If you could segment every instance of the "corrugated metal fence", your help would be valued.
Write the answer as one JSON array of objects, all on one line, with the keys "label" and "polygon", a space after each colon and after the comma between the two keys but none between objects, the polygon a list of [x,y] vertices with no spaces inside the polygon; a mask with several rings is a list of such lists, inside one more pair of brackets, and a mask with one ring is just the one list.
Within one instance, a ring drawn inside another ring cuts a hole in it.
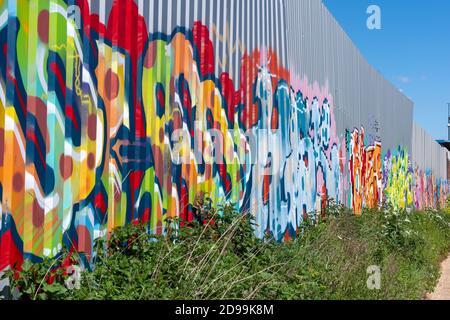
[{"label": "corrugated metal fence", "polygon": [[347,129],[359,128],[364,127],[368,140],[378,140],[382,142],[384,150],[395,150],[399,145],[411,150],[411,139],[413,103],[388,81],[368,63],[321,1],[317,0],[286,0],[288,50],[289,68],[303,77],[307,77],[311,82],[316,81],[320,84],[327,85],[328,89],[334,100],[335,114],[338,131],[343,132]]},{"label": "corrugated metal fence", "polygon": [[435,176],[444,179],[447,177],[447,165],[448,151],[437,143],[430,134],[429,134],[421,127],[418,124],[414,123],[412,137],[413,144],[411,153],[414,166],[418,166],[422,170],[431,170]]},{"label": "corrugated metal fence", "polygon": [[418,124],[414,123],[412,137],[412,161],[414,173],[415,189],[415,207],[421,209],[428,207],[434,207],[437,202],[443,207],[448,190],[448,184],[447,177],[449,152],[441,146],[422,128]]},{"label": "corrugated metal fence", "polygon": [[[299,227],[305,219],[316,219],[317,212],[324,214],[330,197],[352,208],[359,215],[364,207],[376,207],[387,201],[398,208],[434,206],[443,202],[447,194],[447,182],[441,179],[444,154],[437,148],[428,150],[429,144],[420,145],[421,131],[413,127],[413,104],[366,62],[320,0],[148,0],[95,1],[79,0],[0,0],[0,184],[1,210],[0,239],[0,270],[27,257],[35,261],[45,256],[55,257],[64,245],[81,252],[89,263],[92,259],[93,240],[108,234],[116,227],[138,220],[147,225],[150,232],[164,233],[167,218],[198,219],[196,207],[206,194],[216,203],[230,200],[242,211],[255,215],[257,236],[271,235],[278,240],[296,236]],[[414,160],[425,175],[414,169],[410,150]],[[436,156],[431,162],[420,156],[424,154]]]}]

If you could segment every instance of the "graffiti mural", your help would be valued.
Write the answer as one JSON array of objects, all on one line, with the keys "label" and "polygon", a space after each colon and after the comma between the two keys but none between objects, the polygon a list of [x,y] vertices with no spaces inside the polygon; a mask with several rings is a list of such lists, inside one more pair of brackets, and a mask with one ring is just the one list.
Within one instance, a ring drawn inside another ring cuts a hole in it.
[{"label": "graffiti mural", "polygon": [[346,141],[348,154],[349,184],[351,188],[348,194],[347,206],[352,207],[356,214],[360,214],[363,208],[376,208],[385,203],[389,203],[395,208],[415,208],[419,210],[429,208],[444,207],[449,185],[446,180],[434,176],[431,170],[424,172],[417,167],[413,170],[407,149],[399,147],[394,154],[389,150],[383,155],[381,142],[376,141],[371,145],[366,144],[365,132],[362,128],[346,132]]},{"label": "graffiti mural", "polygon": [[261,237],[268,235],[279,241],[296,237],[305,218],[315,220],[318,214],[325,214],[329,199],[346,204],[359,214],[364,207],[375,208],[386,199],[396,207],[425,207],[443,200],[448,192],[447,183],[411,170],[407,150],[400,149],[394,157],[388,152],[383,158],[381,141],[367,144],[363,127],[339,136],[335,117],[333,98],[327,87],[297,76],[284,65],[273,47],[260,47],[250,51],[243,45],[238,79],[232,79],[229,73],[216,71],[215,50],[208,27],[197,20],[192,26],[178,26],[169,33],[149,32],[144,18],[133,0],[114,1],[107,23],[102,23],[97,14],[92,14],[87,1],[75,1],[81,19],[71,20],[67,0],[0,1],[0,197],[1,201],[0,270],[25,258],[35,261],[58,255],[64,245],[83,254],[86,263],[93,261],[93,240],[107,235],[115,228],[137,220],[146,224],[150,233],[163,234],[166,219],[176,217],[188,222],[198,218],[194,209],[196,199],[206,194],[216,203],[231,201],[240,210],[254,215],[257,225],[254,232]]},{"label": "graffiti mural", "polygon": [[437,207],[444,208],[445,206],[448,193],[448,181],[443,179],[434,177],[434,176],[431,170],[424,171],[420,169],[416,166],[414,170],[414,204],[415,208],[421,210],[429,208],[435,208]]},{"label": "graffiti mural", "polygon": [[[87,3],[81,1],[82,27],[79,31],[73,22],[65,19],[66,3],[62,1],[40,2],[31,0],[27,6],[10,8],[15,10],[1,30],[2,56],[2,90],[6,95],[2,102],[2,148],[15,156],[2,157],[2,209],[5,223],[2,229],[2,267],[21,257],[21,253],[33,259],[57,255],[64,243],[84,254],[88,262],[92,259],[93,240],[135,219],[148,224],[151,232],[163,233],[165,218],[178,217],[184,220],[194,220],[193,201],[200,194],[208,194],[214,202],[232,201],[243,211],[250,210],[258,222],[257,233],[261,236],[268,233],[278,239],[294,237],[302,220],[324,206],[328,197],[338,198],[340,173],[339,154],[330,96],[307,96],[289,85],[289,72],[279,65],[276,53],[269,49],[256,50],[243,56],[240,81],[237,86],[226,72],[215,78],[214,51],[207,27],[196,21],[191,29],[179,26],[170,34],[147,34],[145,22],[132,1],[115,2],[107,25],[102,25],[95,16],[90,15]],[[124,8],[132,22],[138,42],[130,44],[115,22]],[[68,32],[50,34],[52,28]],[[8,256],[13,251],[18,252],[18,256]],[[251,147],[248,137],[255,140]]]},{"label": "graffiti mural", "polygon": [[347,131],[347,146],[349,162],[349,167],[351,190],[349,194],[350,204],[356,214],[360,214],[363,207],[372,208],[376,208],[380,206],[383,200],[382,181],[382,173],[383,171],[381,157],[381,153],[382,149],[381,142],[376,142],[372,145],[366,146],[365,139],[365,133],[364,128],[359,129],[355,129],[351,132]]},{"label": "graffiti mural", "polygon": [[392,155],[390,151],[388,151],[384,158],[384,169],[383,186],[386,197],[394,208],[404,208],[411,207],[413,202],[413,175],[408,153],[406,150],[399,147],[396,155]]}]

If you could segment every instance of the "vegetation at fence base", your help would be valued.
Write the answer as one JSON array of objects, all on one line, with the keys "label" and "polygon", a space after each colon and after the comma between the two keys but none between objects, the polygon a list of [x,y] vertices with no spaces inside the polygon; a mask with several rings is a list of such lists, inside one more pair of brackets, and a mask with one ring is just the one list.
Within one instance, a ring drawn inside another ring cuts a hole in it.
[{"label": "vegetation at fence base", "polygon": [[19,266],[15,265],[7,270],[4,271],[1,279],[7,278],[10,286],[9,295],[6,297],[0,297],[0,299],[4,298],[8,299],[33,300],[64,299],[69,293],[67,282],[71,281],[72,269],[78,263],[78,259],[68,251],[63,250],[64,253],[53,259],[46,258],[39,263],[33,263],[27,259]]},{"label": "vegetation at fence base", "polygon": [[[31,266],[22,272],[28,283],[20,282],[23,298],[50,299],[54,298],[77,299],[347,299],[420,299],[436,285],[439,273],[439,263],[450,250],[450,214],[429,209],[423,212],[408,212],[387,207],[380,210],[365,210],[361,216],[356,216],[344,208],[331,203],[326,212],[316,223],[305,221],[304,230],[300,230],[298,239],[282,243],[271,241],[270,237],[261,240],[254,237],[252,216],[239,214],[232,205],[201,208],[198,221],[188,222],[167,219],[167,232],[165,236],[150,236],[144,226],[132,224],[116,230],[108,241],[100,240],[96,243],[96,257],[93,272],[82,272],[80,290],[61,289],[67,275],[62,274],[44,288],[36,286],[50,261],[45,261],[39,266]],[[378,266],[381,271],[381,286],[379,290],[370,290],[367,285],[368,266]],[[35,268],[40,270],[34,277],[30,276]],[[54,284],[59,288],[52,291]]]}]

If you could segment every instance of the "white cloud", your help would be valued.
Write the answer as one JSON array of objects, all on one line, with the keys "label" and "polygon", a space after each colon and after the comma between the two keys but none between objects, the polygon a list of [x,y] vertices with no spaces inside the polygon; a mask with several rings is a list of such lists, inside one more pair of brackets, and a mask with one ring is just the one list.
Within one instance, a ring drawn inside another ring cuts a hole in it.
[{"label": "white cloud", "polygon": [[411,78],[407,76],[401,75],[399,76],[397,76],[396,79],[403,83],[407,83],[411,82]]}]

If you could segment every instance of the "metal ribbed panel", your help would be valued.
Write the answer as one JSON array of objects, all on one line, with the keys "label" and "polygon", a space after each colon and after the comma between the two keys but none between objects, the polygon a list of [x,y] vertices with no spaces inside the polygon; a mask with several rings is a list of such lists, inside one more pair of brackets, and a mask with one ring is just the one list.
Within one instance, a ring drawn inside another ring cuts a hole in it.
[{"label": "metal ribbed panel", "polygon": [[[407,98],[370,66],[357,49],[320,0],[306,0],[302,1],[286,0],[287,12],[288,51],[291,71],[317,81],[322,85],[329,84],[329,93],[334,96],[334,100],[337,107],[336,116],[339,131],[343,133],[346,129],[364,127],[367,135],[380,136],[384,150],[396,150],[399,144],[410,150],[411,146],[412,114],[413,103]],[[381,125],[381,131],[378,135],[373,128],[376,121]]]},{"label": "metal ribbed panel", "polygon": [[448,150],[442,147],[422,128],[418,124],[414,123],[413,127],[412,144],[412,160],[413,164],[423,171],[431,171],[438,178],[447,179],[447,158]]},{"label": "metal ribbed panel", "polygon": [[415,177],[415,181],[416,207],[421,208],[436,206],[438,202],[441,206],[445,205],[445,198],[441,195],[446,195],[448,191],[447,170],[447,160],[449,156],[449,152],[434,141],[434,139],[422,128],[415,123],[413,127],[412,144],[412,159]]},{"label": "metal ribbed panel", "polygon": [[[0,16],[9,18],[0,27],[0,89],[0,148],[0,187],[2,221],[0,232],[0,269],[27,256],[34,260],[56,256],[64,244],[83,253],[87,263],[92,260],[94,240],[109,233],[116,227],[138,220],[146,224],[150,232],[164,233],[167,218],[195,219],[197,198],[207,195],[216,203],[230,200],[243,212],[250,212],[257,221],[256,234],[261,237],[268,233],[278,240],[295,236],[304,219],[316,219],[318,211],[326,214],[327,199],[333,198],[360,213],[363,207],[375,207],[387,199],[397,207],[412,207],[414,198],[422,206],[440,199],[434,186],[427,189],[430,197],[424,199],[412,196],[414,186],[409,154],[425,170],[430,169],[435,177],[443,177],[446,155],[419,130],[413,127],[411,102],[369,65],[320,0],[117,0],[113,1],[7,0],[0,3]],[[188,143],[180,154],[188,155],[186,163],[180,163],[173,136],[175,130],[183,131]],[[80,25],[73,24],[70,11],[74,9]],[[193,146],[200,140],[200,153]],[[249,140],[253,137],[256,143],[250,146]]]}]

